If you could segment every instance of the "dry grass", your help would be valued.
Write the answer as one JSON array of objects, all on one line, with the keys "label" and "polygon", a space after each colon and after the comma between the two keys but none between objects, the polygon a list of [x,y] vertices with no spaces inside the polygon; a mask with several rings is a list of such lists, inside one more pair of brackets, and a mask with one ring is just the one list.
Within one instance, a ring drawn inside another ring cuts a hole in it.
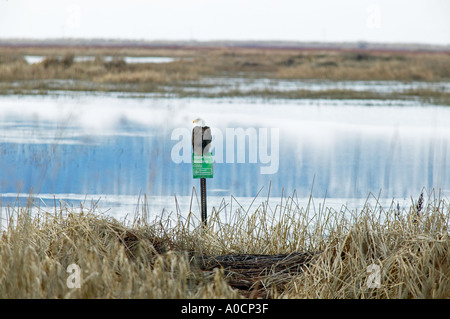
[{"label": "dry grass", "polygon": [[[286,198],[273,209],[265,200],[256,208],[238,208],[226,225],[219,217],[223,206],[213,210],[206,230],[194,215],[149,221],[145,209],[131,221],[118,221],[87,210],[61,207],[50,213],[42,211],[31,216],[30,207],[10,208],[7,215],[8,225],[0,235],[0,295],[4,298],[238,298],[243,296],[281,298],[450,298],[450,282],[449,237],[450,207],[448,201],[436,197],[432,191],[423,206],[412,203],[410,208],[399,211],[394,204],[388,210],[367,204],[357,212],[349,212],[344,208],[339,212],[323,207],[316,211],[312,202],[306,207],[299,207],[295,196]],[[232,270],[219,267],[204,269],[196,261],[198,256],[257,254],[277,255],[313,251],[317,253],[307,267],[302,267],[301,271],[292,271],[295,267],[291,260],[287,269],[276,267],[266,270],[254,283],[251,291],[244,292],[231,288],[250,278],[238,277]],[[81,268],[81,285],[80,289],[67,287],[67,266],[74,263]],[[368,265],[380,265],[380,288],[367,288]]]},{"label": "dry grass", "polygon": [[301,78],[306,79],[310,78],[338,80],[387,80],[410,81],[432,81],[449,80],[448,66],[450,65],[450,56],[447,54],[390,54],[386,53],[370,54],[326,54],[312,58],[306,55],[301,55],[288,59],[288,65],[279,69],[277,75],[281,78]]},{"label": "dry grass", "polygon": [[[154,234],[151,227],[127,227],[123,224],[111,219],[103,218],[91,213],[69,213],[65,216],[44,214],[32,219],[23,208],[15,216],[15,222],[2,235],[0,245],[0,297],[5,298],[184,298],[221,297],[234,298],[240,296],[222,281],[220,270],[211,274],[211,278],[202,276],[192,268],[186,254],[180,251],[166,251],[168,242],[162,242]],[[77,264],[81,270],[81,289],[71,289],[67,287],[68,274],[66,270],[70,264]]]},{"label": "dry grass", "polygon": [[[140,49],[136,48],[106,49],[98,49],[86,47],[64,48],[24,48],[0,47],[0,81],[34,80],[55,78],[62,79],[77,79],[97,81],[132,83],[137,82],[171,83],[179,81],[198,79],[207,76],[261,77],[279,79],[284,78],[346,80],[357,80],[448,81],[450,77],[450,55],[445,53],[370,52],[320,51],[287,50],[273,49],[216,48],[204,49],[195,48],[189,49]],[[182,59],[180,61],[164,64],[128,64],[121,62],[121,57],[128,56],[168,56]],[[46,61],[36,65],[27,65],[22,56],[28,55],[47,55]],[[72,58],[78,55],[90,55],[98,58],[94,61],[73,63]],[[101,58],[106,55],[117,57],[119,63],[105,63]],[[58,56],[64,58],[56,60]]]},{"label": "dry grass", "polygon": [[58,79],[91,81],[94,83],[138,83],[142,82],[153,83],[168,83],[198,79],[202,68],[200,67],[193,68],[189,63],[176,62],[164,64],[127,64],[119,57],[112,61],[106,63],[101,57],[93,61],[79,62],[73,62],[73,55],[67,55],[60,58],[52,56],[48,57],[41,63],[29,65],[23,60],[19,58],[10,58],[8,63],[0,63],[0,81],[11,82],[20,81]]},{"label": "dry grass", "polygon": [[[282,297],[291,298],[390,298],[450,298],[450,263],[448,257],[449,251],[448,216],[433,213],[424,215],[417,224],[410,221],[390,220],[382,225],[371,215],[361,215],[348,231],[339,235],[330,242],[317,260],[306,271],[303,276],[289,283]],[[379,288],[368,286],[369,275],[372,271],[370,265],[379,266]]]}]

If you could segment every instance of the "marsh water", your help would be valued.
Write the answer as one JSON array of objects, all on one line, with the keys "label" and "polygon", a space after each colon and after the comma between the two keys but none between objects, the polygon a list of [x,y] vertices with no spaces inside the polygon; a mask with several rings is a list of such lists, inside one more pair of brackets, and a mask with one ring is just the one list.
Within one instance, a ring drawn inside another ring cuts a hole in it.
[{"label": "marsh water", "polygon": [[[371,194],[384,200],[387,206],[394,199],[402,205],[409,205],[412,197],[417,198],[423,188],[439,190],[446,197],[450,191],[450,108],[446,106],[424,105],[416,101],[382,100],[299,100],[227,98],[163,98],[151,94],[101,93],[56,92],[48,95],[4,95],[0,97],[0,188],[2,206],[13,205],[18,200],[25,200],[31,192],[39,204],[52,206],[57,201],[76,206],[81,202],[93,203],[117,216],[133,213],[138,202],[145,196],[150,213],[159,214],[164,210],[187,213],[192,205],[196,206],[199,180],[193,179],[190,158],[190,135],[193,119],[200,117],[211,127],[214,136],[214,178],[207,180],[208,207],[218,207],[224,199],[230,203],[235,196],[240,204],[249,206],[257,194],[262,200],[270,196],[276,203],[281,197],[295,195],[304,204],[311,194],[320,201],[326,196],[328,205],[337,207],[351,203],[356,207]],[[227,134],[234,129],[235,137]],[[240,140],[238,132],[243,133],[244,138]]]},{"label": "marsh water", "polygon": [[[119,58],[123,59],[127,63],[167,63],[175,61],[176,59],[169,57],[161,57],[157,56],[155,57],[151,56],[137,57],[128,57],[130,56],[121,57],[105,56],[101,58],[106,62],[111,61],[115,58]],[[44,56],[27,55],[23,57],[28,64],[33,64],[40,63],[44,61],[46,57]],[[94,61],[96,57],[94,56],[78,56],[74,57],[74,62],[81,62]]]}]

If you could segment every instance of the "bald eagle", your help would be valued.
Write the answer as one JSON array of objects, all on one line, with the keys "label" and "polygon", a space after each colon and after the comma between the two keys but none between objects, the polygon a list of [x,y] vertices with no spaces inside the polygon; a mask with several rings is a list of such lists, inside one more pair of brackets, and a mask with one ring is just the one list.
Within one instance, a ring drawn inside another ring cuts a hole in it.
[{"label": "bald eagle", "polygon": [[193,121],[196,125],[192,131],[192,142],[193,150],[194,154],[199,155],[205,155],[210,151],[212,138],[211,131],[210,127],[206,126],[204,120],[198,118]]}]

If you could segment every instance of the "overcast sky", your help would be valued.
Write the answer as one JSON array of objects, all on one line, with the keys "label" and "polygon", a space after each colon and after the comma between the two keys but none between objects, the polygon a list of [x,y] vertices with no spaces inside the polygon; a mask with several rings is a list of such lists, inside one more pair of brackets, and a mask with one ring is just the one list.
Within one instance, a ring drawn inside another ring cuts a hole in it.
[{"label": "overcast sky", "polygon": [[145,1],[129,0],[121,1],[107,0],[0,0],[0,38],[108,38],[162,40],[282,40],[305,41],[355,41],[450,44],[450,0],[305,0],[149,0]]}]

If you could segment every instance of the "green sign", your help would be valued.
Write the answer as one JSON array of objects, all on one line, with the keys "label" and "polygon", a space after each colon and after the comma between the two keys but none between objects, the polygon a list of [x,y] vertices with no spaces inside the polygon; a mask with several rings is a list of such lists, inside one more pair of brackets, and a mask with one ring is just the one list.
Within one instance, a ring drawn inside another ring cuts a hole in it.
[{"label": "green sign", "polygon": [[210,152],[203,155],[197,155],[193,153],[192,156],[193,178],[213,178],[213,157],[211,152]]}]

